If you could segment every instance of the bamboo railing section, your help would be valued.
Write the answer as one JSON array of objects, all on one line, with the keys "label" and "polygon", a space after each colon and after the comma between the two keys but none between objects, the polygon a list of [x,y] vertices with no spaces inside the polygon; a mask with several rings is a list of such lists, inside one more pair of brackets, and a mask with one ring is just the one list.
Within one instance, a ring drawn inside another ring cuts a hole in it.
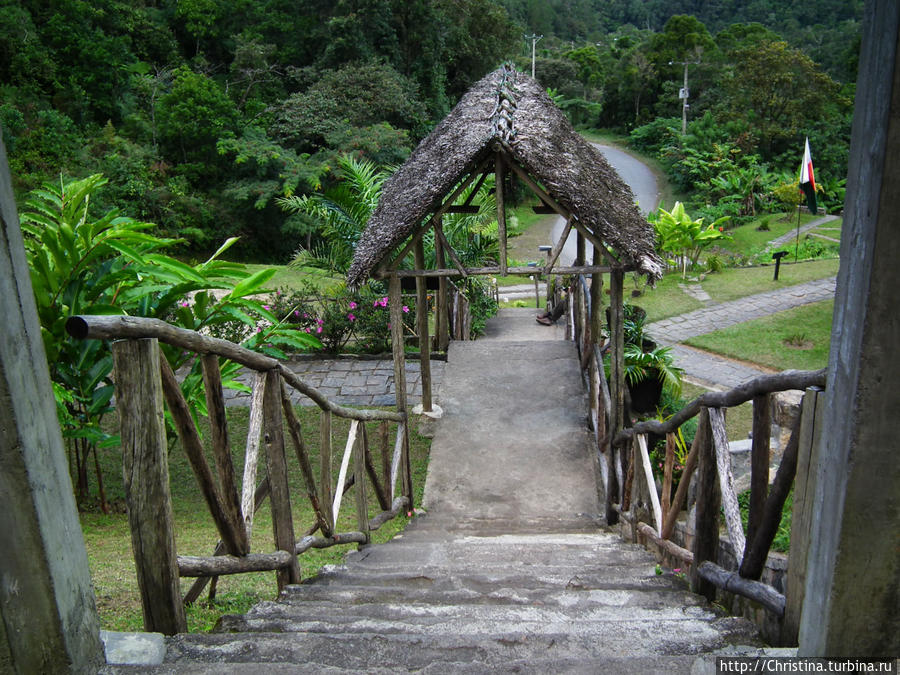
[{"label": "bamboo railing section", "polygon": [[[212,599],[218,576],[260,571],[275,571],[279,591],[301,579],[297,557],[310,549],[349,544],[367,545],[372,531],[413,506],[407,417],[403,406],[398,411],[362,410],[338,405],[296,376],[278,360],[220,340],[153,319],[116,316],[76,316],[69,319],[66,328],[74,338],[111,340],[117,405],[120,420],[126,499],[146,631],[173,634],[187,631],[183,605],[195,601],[209,583]],[[210,557],[176,555],[168,471],[163,401],[169,413],[221,540]],[[233,460],[219,359],[228,359],[255,371],[240,492]],[[174,372],[160,350],[159,341],[196,354],[202,369],[209,419],[212,466]],[[292,389],[307,397],[320,408],[320,444],[318,480],[288,391]],[[288,441],[294,452],[315,520],[298,539],[293,521],[288,473]],[[249,550],[255,513],[268,498],[272,512],[274,551],[260,553]],[[337,483],[333,484],[332,454],[335,416],[350,420],[350,427],[340,460]],[[356,517],[353,531],[337,533],[341,507],[351,502]],[[381,459],[377,463],[367,424],[377,425]],[[197,581],[182,599],[179,577],[197,577]],[[388,435],[390,422],[398,424],[392,454]],[[369,487],[380,510],[369,518]]]},{"label": "bamboo railing section", "polygon": [[[631,425],[622,397],[624,387],[616,353],[622,331],[621,276],[611,272],[609,341],[604,341],[595,319],[599,314],[598,274],[589,285],[583,274],[577,277],[570,296],[570,334],[577,346],[590,399],[590,410],[606,502],[607,522],[627,521],[633,540],[650,541],[691,569],[691,588],[713,600],[717,588],[752,599],[782,620],[782,643],[796,644],[804,587],[805,558],[809,547],[809,499],[815,478],[815,437],[822,408],[820,401],[826,382],[826,370],[785,372],[761,376],[725,392],[709,392],[697,398],[665,421],[647,420]],[[749,513],[746,533],[743,528],[732,472],[725,423],[725,409],[753,401],[753,419]],[[770,406],[772,393],[787,390],[804,390],[802,412],[793,429],[771,487],[769,483]],[[778,529],[784,505],[793,485],[794,492],[790,558],[786,583],[787,596],[759,580]],[[698,416],[698,429],[686,458],[680,482],[671,498],[675,460],[675,433],[684,422]],[[679,516],[687,505],[689,485],[695,485],[693,541],[689,550],[671,541]],[[647,445],[648,434],[666,437],[666,451],[660,492],[654,478]],[[725,531],[739,569],[728,571],[717,564],[720,540],[720,513],[724,513]],[[609,388],[603,370],[602,353],[611,350]]]}]

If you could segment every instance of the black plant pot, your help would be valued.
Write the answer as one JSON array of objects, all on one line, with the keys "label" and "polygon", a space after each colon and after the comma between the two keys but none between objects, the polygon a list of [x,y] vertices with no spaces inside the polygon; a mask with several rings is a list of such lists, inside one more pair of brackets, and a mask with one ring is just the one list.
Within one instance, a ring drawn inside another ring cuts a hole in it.
[{"label": "black plant pot", "polygon": [[631,408],[633,412],[646,413],[651,413],[655,412],[658,406],[661,396],[663,385],[659,378],[659,371],[654,368],[647,370],[645,378],[637,383],[628,385],[631,399]]}]

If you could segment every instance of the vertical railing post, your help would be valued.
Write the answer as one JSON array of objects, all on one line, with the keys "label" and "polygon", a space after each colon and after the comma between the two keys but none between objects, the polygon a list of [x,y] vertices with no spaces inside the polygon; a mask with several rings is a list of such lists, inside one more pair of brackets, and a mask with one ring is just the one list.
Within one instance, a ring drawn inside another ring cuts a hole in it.
[{"label": "vertical railing post", "polygon": [[[767,495],[769,482],[769,473],[771,422],[770,406],[771,398],[769,394],[763,394],[753,398],[753,426],[751,454],[751,488],[746,539],[748,546],[752,542],[761,523]],[[734,552],[738,555],[746,556],[745,552]]]},{"label": "vertical railing post", "polygon": [[357,521],[358,530],[365,534],[368,544],[369,532],[369,525],[366,480],[367,471],[365,458],[368,451],[368,437],[365,422],[360,422],[360,430],[356,441],[354,470],[355,480],[355,494]]},{"label": "vertical railing post", "polygon": [[116,404],[120,425],[124,486],[145,630],[171,635],[188,630],[180,590],[168,469],[168,461],[160,370],[160,350],[156,338],[134,340],[120,340],[112,343],[116,390]]},{"label": "vertical railing post", "polygon": [[335,524],[332,518],[332,512],[330,507],[333,499],[332,480],[332,411],[323,409],[320,413],[320,466],[319,499],[323,511],[323,515],[327,521],[329,531],[324,535],[329,536],[335,531]]},{"label": "vertical railing post", "polygon": [[300,572],[295,553],[295,539],[290,500],[286,461],[281,396],[281,375],[274,369],[267,372],[264,397],[264,410],[267,470],[273,526],[274,542],[276,549],[289,552],[292,557],[290,566],[277,572],[278,587],[280,592],[287,584],[300,583]]},{"label": "vertical railing post", "polygon": [[691,589],[713,601],[716,593],[716,586],[700,577],[698,569],[701,563],[708,560],[716,562],[719,542],[719,512],[721,501],[716,455],[710,426],[708,408],[701,408],[696,435],[701,435],[698,446],[698,467],[695,475],[697,482],[697,492],[695,508],[694,537],[693,548],[694,560],[691,572]]}]

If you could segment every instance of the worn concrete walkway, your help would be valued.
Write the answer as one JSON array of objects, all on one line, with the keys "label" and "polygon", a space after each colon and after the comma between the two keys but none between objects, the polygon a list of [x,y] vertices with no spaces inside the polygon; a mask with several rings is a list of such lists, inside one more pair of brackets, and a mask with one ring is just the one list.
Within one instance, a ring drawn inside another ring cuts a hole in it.
[{"label": "worn concrete walkway", "polygon": [[595,475],[586,421],[587,410],[574,343],[565,341],[564,328],[537,325],[533,308],[504,309],[488,323],[485,337],[473,342],[452,342],[439,400],[444,412],[432,444],[424,502],[425,509],[442,514],[501,519],[513,525],[520,520],[569,518],[575,514],[596,514],[598,510]]}]

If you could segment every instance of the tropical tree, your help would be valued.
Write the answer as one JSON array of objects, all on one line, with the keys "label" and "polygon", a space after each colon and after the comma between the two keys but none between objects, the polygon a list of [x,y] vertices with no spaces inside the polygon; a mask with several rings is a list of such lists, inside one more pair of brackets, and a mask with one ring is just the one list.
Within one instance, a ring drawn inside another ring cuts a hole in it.
[{"label": "tropical tree", "polygon": [[295,266],[312,266],[325,268],[333,272],[346,273],[352,261],[356,243],[378,202],[383,184],[390,175],[390,171],[379,168],[372,162],[344,155],[338,159],[339,184],[323,192],[310,195],[281,197],[276,200],[283,210],[293,214],[305,214],[318,224],[320,239],[316,244],[299,249],[291,264]]},{"label": "tropical tree", "polygon": [[702,251],[713,242],[730,237],[721,226],[730,218],[728,216],[720,218],[703,228],[703,218],[693,219],[689,216],[681,202],[676,202],[672,210],[667,212],[661,205],[655,214],[651,213],[648,218],[654,226],[660,251],[675,256],[669,261],[675,264],[681,263],[683,279],[686,275],[688,265],[695,266]]},{"label": "tropical tree", "polygon": [[[106,507],[97,455],[98,446],[114,445],[117,441],[101,427],[102,418],[109,412],[113,388],[111,380],[112,361],[108,347],[97,340],[75,341],[68,338],[64,326],[70,317],[81,314],[124,314],[160,318],[193,330],[203,330],[232,321],[245,325],[245,346],[283,357],[280,346],[303,350],[319,344],[313,337],[280,330],[281,321],[254,298],[275,272],[267,269],[250,275],[243,266],[218,259],[236,240],[229,240],[206,262],[192,266],[163,254],[162,250],[176,243],[175,239],[160,238],[147,233],[154,225],[127,217],[113,209],[96,219],[90,204],[107,180],[98,174],[84,179],[48,184],[30,194],[20,217],[40,324],[64,436],[67,440],[76,494],[81,502],[89,497],[88,478],[90,459],[94,459],[102,509]],[[205,401],[200,388],[200,375],[196,365],[181,386],[195,414],[205,413]],[[179,350],[163,348],[174,370],[180,368],[188,357]],[[235,364],[223,364],[223,379],[234,387]]]}]

